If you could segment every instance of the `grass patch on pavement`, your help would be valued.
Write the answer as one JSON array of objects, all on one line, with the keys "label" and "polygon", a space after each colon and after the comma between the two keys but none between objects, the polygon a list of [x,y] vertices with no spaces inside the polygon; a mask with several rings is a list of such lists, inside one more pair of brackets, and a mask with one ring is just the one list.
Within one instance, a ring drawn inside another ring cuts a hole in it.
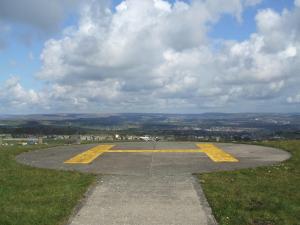
[{"label": "grass patch on pavement", "polygon": [[0,147],[0,225],[55,225],[62,224],[66,222],[74,207],[85,192],[90,184],[95,180],[95,176],[76,172],[57,171],[45,169],[38,169],[18,164],[15,160],[15,156],[23,152],[35,149],[40,149],[41,146],[13,146],[9,147]]},{"label": "grass patch on pavement", "polygon": [[211,173],[198,175],[200,181],[209,203],[213,210],[213,213],[220,225],[300,225],[300,215],[300,141],[276,141],[272,142],[266,142],[261,144],[286,150],[292,154],[292,158],[285,162],[274,166],[264,167],[253,169],[244,169],[236,171]]}]

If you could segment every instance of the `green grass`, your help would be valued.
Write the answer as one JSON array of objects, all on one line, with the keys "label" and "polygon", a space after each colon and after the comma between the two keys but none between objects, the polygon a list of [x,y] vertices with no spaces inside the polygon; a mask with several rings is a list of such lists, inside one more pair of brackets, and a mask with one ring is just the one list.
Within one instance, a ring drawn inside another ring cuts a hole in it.
[{"label": "green grass", "polygon": [[91,175],[74,172],[57,171],[44,169],[38,169],[18,164],[14,159],[17,154],[37,148],[41,148],[41,146],[16,146],[12,147],[0,147],[0,225],[55,225],[62,224],[66,222],[74,207],[87,189],[88,186],[95,180],[95,176]]},{"label": "green grass", "polygon": [[220,172],[198,175],[208,201],[213,210],[214,215],[220,225],[300,225],[300,141],[275,141],[261,144],[282,149],[289,151],[292,155],[291,159],[278,165],[253,169],[245,169],[237,171],[225,172]]}]

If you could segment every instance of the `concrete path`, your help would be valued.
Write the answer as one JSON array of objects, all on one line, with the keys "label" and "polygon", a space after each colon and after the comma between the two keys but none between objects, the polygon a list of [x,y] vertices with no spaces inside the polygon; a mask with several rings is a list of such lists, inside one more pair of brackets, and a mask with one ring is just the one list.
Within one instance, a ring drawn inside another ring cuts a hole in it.
[{"label": "concrete path", "polygon": [[70,221],[70,225],[215,225],[215,223],[209,207],[199,185],[195,180],[193,176],[126,176],[111,175],[107,175],[102,177],[98,184],[94,189],[84,205],[74,217]]}]

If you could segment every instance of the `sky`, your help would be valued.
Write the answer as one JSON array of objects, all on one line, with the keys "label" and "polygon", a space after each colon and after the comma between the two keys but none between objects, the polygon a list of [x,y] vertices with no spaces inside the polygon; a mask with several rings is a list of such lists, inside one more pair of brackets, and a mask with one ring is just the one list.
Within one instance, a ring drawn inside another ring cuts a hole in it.
[{"label": "sky", "polygon": [[111,1],[107,0],[0,0],[0,114],[69,113],[109,113],[130,112],[153,113],[192,113],[215,112],[235,113],[242,112],[274,112],[279,113],[300,112],[300,0],[226,0],[226,4],[221,0],[115,0]]}]

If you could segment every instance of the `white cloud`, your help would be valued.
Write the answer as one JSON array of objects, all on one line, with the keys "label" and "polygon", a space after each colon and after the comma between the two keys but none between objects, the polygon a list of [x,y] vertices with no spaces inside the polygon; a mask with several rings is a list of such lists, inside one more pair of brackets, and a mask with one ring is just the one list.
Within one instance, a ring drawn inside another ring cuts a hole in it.
[{"label": "white cloud", "polygon": [[[35,108],[35,106],[40,107],[41,97],[35,90],[31,89],[27,90],[23,87],[22,86],[19,81],[19,77],[13,76],[10,78],[5,82],[3,87],[0,87],[0,103],[1,101],[0,111],[4,112],[8,110],[26,110]],[[17,111],[17,113],[21,113],[23,111]],[[15,112],[16,114],[16,111],[12,111]]]},{"label": "white cloud", "polygon": [[245,41],[220,41],[218,47],[214,47],[214,41],[207,34],[208,30],[219,20],[224,13],[230,14],[241,20],[244,7],[261,3],[256,0],[229,0],[224,5],[222,0],[208,1],[193,1],[189,4],[178,0],[174,4],[161,0],[128,0],[122,2],[113,12],[94,1],[85,5],[82,10],[79,25],[65,29],[61,38],[48,40],[41,55],[43,66],[37,77],[48,83],[48,89],[35,94],[42,96],[45,103],[41,107],[59,111],[66,111],[73,109],[99,111],[143,111],[147,112],[164,111],[196,112],[200,110],[235,110],[237,105],[239,109],[251,110],[250,106],[263,106],[268,110],[275,105],[274,102],[288,101],[292,103],[294,98],[287,100],[299,86],[300,56],[300,31],[299,27],[300,9],[284,10],[281,14],[269,9],[260,10],[256,16],[257,30]]},{"label": "white cloud", "polygon": [[[216,22],[222,13],[229,13],[239,18],[243,9],[243,5],[259,4],[259,1],[250,1],[241,2],[234,0],[230,1],[225,6],[218,1],[196,2],[189,4],[177,1],[174,5],[162,0],[150,1],[127,0],[121,3],[115,13],[89,5],[84,9],[78,29],[59,40],[51,40],[47,43],[42,55],[44,66],[39,76],[43,79],[60,85],[80,83],[88,87],[91,82],[103,82],[113,80],[118,82],[117,90],[112,93],[118,93],[119,102],[125,99],[135,99],[144,94],[155,101],[165,99],[173,101],[161,101],[167,103],[185,100],[186,104],[198,108],[204,105],[211,106],[221,106],[231,102],[240,101],[244,99],[267,99],[279,97],[285,88],[289,86],[289,79],[295,76],[294,71],[298,70],[299,52],[299,40],[295,34],[299,32],[297,24],[293,23],[299,16],[299,10],[285,11],[279,14],[270,9],[262,10],[256,16],[258,31],[247,40],[242,42],[224,42],[220,51],[214,52],[210,46],[211,41],[206,34],[208,28],[207,24]],[[91,87],[95,92],[105,90],[106,86],[99,84],[99,88]],[[140,97],[135,102],[150,101]],[[79,92],[71,92],[76,96],[86,95]],[[103,91],[107,94],[105,102],[113,94]],[[88,94],[85,99],[90,102]],[[286,32],[287,26],[291,32]]]},{"label": "white cloud", "polygon": [[57,28],[62,21],[64,17],[66,12],[79,3],[79,0],[50,0],[52,1],[44,0],[24,0],[20,1],[16,0],[0,0],[0,20],[11,22],[17,22],[23,24],[32,26],[41,30],[46,31],[52,30]]},{"label": "white cloud", "polygon": [[287,102],[290,103],[300,103],[300,93],[294,96],[291,96],[287,98]]},{"label": "white cloud", "polygon": [[261,0],[246,0],[245,3],[245,5],[249,6],[253,6],[261,3],[263,1]]}]

